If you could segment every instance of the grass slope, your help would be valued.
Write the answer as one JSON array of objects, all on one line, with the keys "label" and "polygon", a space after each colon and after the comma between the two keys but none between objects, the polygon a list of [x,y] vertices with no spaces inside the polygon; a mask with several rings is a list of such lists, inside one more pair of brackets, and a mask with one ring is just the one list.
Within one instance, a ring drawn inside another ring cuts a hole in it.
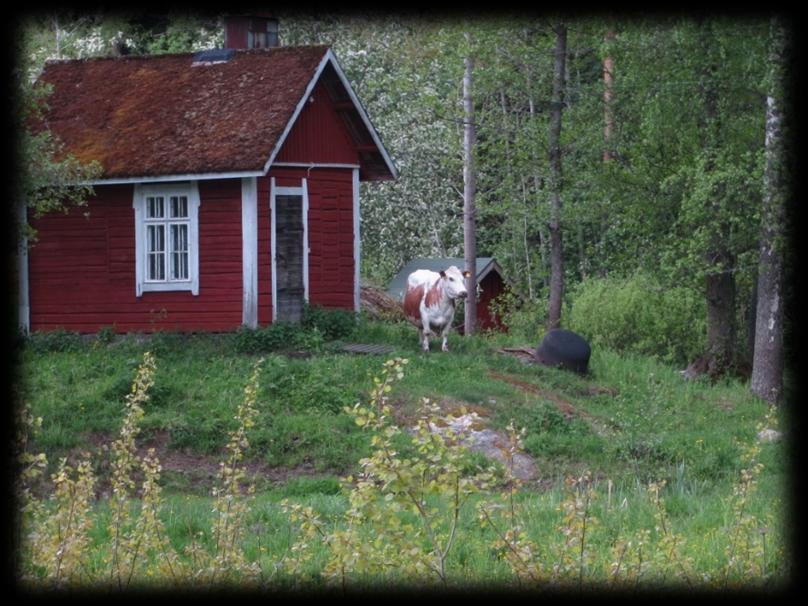
[{"label": "grass slope", "polygon": [[[259,416],[251,437],[249,469],[259,477],[259,494],[249,520],[256,529],[272,529],[270,551],[288,549],[292,533],[277,504],[283,497],[298,500],[333,518],[348,508],[337,477],[354,472],[359,460],[371,452],[367,437],[342,409],[366,398],[385,357],[402,356],[411,360],[390,398],[400,423],[412,422],[423,397],[448,408],[466,404],[483,414],[492,428],[504,429],[510,421],[526,429],[524,448],[537,462],[540,478],[519,495],[528,517],[527,525],[532,536],[552,535],[565,476],[592,471],[599,496],[595,512],[603,522],[593,541],[601,541],[603,558],[616,538],[652,523],[653,513],[640,493],[650,480],[666,480],[665,499],[672,525],[685,536],[696,562],[708,568],[721,555],[713,551],[718,530],[727,524],[725,501],[740,471],[742,446],[755,440],[756,426],[766,413],[766,405],[751,395],[746,385],[733,379],[717,384],[683,380],[676,369],[649,358],[594,349],[588,377],[529,364],[495,350],[506,345],[526,345],[524,338],[504,335],[450,338],[451,353],[420,353],[414,332],[408,326],[363,322],[352,332],[341,335],[355,342],[392,344],[397,350],[389,356],[344,354],[319,331],[286,328],[286,337],[238,335],[158,335],[146,340],[134,337],[81,340],[66,334],[34,337],[23,350],[17,388],[35,416],[43,416],[43,426],[30,450],[46,452],[52,465],[61,457],[88,451],[103,459],[102,442],[110,443],[120,428],[124,399],[144,350],[155,352],[158,367],[139,440],[162,445],[164,455],[185,463],[162,474],[169,506],[165,515],[172,544],[182,547],[204,523],[210,485],[252,365],[259,355],[267,356],[258,394]],[[460,521],[467,540],[458,545],[449,562],[458,578],[494,584],[509,577],[504,564],[492,557],[490,531],[481,528],[471,507]],[[763,517],[779,511],[788,465],[782,443],[765,444],[760,458],[765,468],[749,512]],[[273,342],[270,354],[255,344]]]}]

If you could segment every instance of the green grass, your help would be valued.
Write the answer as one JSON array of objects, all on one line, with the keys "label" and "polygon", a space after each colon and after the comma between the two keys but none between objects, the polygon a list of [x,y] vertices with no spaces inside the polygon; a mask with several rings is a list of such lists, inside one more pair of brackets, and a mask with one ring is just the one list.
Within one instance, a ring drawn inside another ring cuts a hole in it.
[{"label": "green grass", "polygon": [[[275,565],[283,555],[288,555],[298,531],[287,519],[280,503],[285,498],[312,507],[329,526],[344,527],[342,516],[350,505],[345,495],[339,493],[339,482],[333,478],[305,479],[292,479],[284,486],[263,491],[254,500],[246,523],[249,531],[244,551],[249,559],[260,561],[266,576],[274,575],[272,585],[279,589],[295,580],[273,572]],[[685,539],[683,554],[694,559],[698,570],[713,571],[720,569],[723,557],[721,532],[730,522],[726,517],[726,508],[719,497],[729,488],[723,484],[717,492],[693,486],[675,485],[665,490],[667,512],[673,531]],[[478,585],[492,588],[512,584],[512,577],[507,565],[496,557],[490,547],[496,536],[490,527],[480,526],[476,508],[481,502],[508,504],[498,496],[482,495],[473,497],[462,509],[458,533],[462,538],[450,554],[447,564],[450,587],[465,589]],[[605,481],[595,482],[596,497],[592,506],[592,527],[586,548],[594,555],[593,567],[603,564],[616,540],[632,536],[642,529],[655,527],[653,509],[639,485],[614,486],[610,494]],[[171,546],[179,553],[194,540],[210,548],[211,508],[209,498],[193,495],[169,495],[165,500],[162,517]],[[557,509],[565,496],[562,487],[557,485],[543,492],[522,492],[516,499],[528,537],[549,551],[549,544],[562,539],[558,529],[562,519]],[[324,544],[313,544],[313,559],[303,570],[309,576],[308,587],[315,590],[327,588],[319,573],[329,554]],[[771,504],[765,486],[750,504],[750,512],[763,518],[770,512]],[[99,505],[98,523],[92,535],[95,542],[101,544],[109,540],[104,527],[109,514],[104,503]],[[772,565],[784,565],[776,560],[772,557]]]},{"label": "green grass", "polygon": [[[492,427],[503,429],[511,420],[527,430],[525,446],[547,477],[559,477],[586,468],[617,481],[624,479],[671,479],[680,467],[695,481],[726,479],[738,471],[739,441],[746,443],[754,437],[756,423],[762,418],[766,408],[741,382],[729,380],[716,385],[682,380],[677,369],[644,357],[595,349],[587,377],[524,363],[496,352],[487,338],[450,336],[451,353],[421,353],[412,327],[363,322],[351,340],[393,344],[396,354],[412,360],[392,399],[403,418],[413,418],[423,397],[438,402],[472,404],[487,412]],[[367,451],[361,432],[342,410],[365,398],[385,357],[331,353],[324,347],[305,360],[278,354],[240,354],[232,339],[221,336],[158,335],[151,343],[131,337],[111,343],[94,342],[62,351],[28,347],[21,353],[20,386],[35,415],[45,419],[35,446],[46,452],[52,461],[71,449],[87,446],[92,436],[115,435],[123,412],[123,402],[143,350],[156,349],[157,373],[143,425],[146,437],[157,431],[169,433],[169,447],[212,456],[221,451],[249,370],[258,355],[266,355],[259,396],[260,417],[253,438],[253,456],[280,468],[310,465],[319,470],[346,474]],[[770,449],[765,462],[774,473],[783,471],[785,463],[779,449]],[[560,413],[559,402],[578,412],[571,416]],[[512,345],[526,342],[511,336]]]},{"label": "green grass", "polygon": [[[504,429],[511,420],[526,430],[524,449],[536,459],[541,478],[540,489],[527,490],[518,497],[525,505],[528,532],[537,539],[554,535],[563,477],[592,470],[599,496],[594,512],[603,522],[593,540],[603,558],[616,537],[629,535],[653,520],[642,489],[650,480],[666,480],[665,498],[672,525],[687,538],[688,553],[705,568],[716,564],[717,531],[728,524],[725,502],[741,469],[741,445],[751,443],[767,407],[735,379],[715,384],[681,379],[678,369],[639,355],[623,355],[595,348],[587,377],[533,365],[493,351],[504,345],[531,345],[531,339],[514,335],[466,338],[452,334],[449,353],[421,353],[412,327],[362,321],[344,341],[391,344],[396,351],[389,356],[343,354],[324,340],[316,328],[294,341],[310,350],[311,358],[290,357],[279,351],[248,351],[253,335],[158,335],[150,340],[128,338],[81,341],[68,334],[35,338],[21,352],[18,388],[34,415],[44,419],[31,450],[45,451],[52,466],[62,456],[84,450],[99,452],[98,443],[115,439],[123,415],[125,398],[144,350],[154,351],[158,369],[143,423],[142,440],[166,434],[168,448],[211,461],[217,460],[235,423],[233,416],[254,362],[260,355],[266,357],[258,397],[259,418],[250,437],[252,462],[288,473],[285,484],[262,483],[249,520],[255,529],[247,552],[258,556],[258,541],[273,554],[288,550],[293,532],[278,505],[283,497],[310,505],[333,521],[348,507],[338,478],[356,471],[358,460],[370,453],[368,437],[342,409],[365,400],[386,357],[401,356],[411,360],[390,397],[398,419],[413,420],[422,397],[446,405],[470,404],[486,414],[492,428]],[[163,471],[168,506],[163,514],[173,545],[183,546],[199,531],[209,527],[210,493],[189,474]],[[472,507],[465,509],[462,520],[464,538],[449,558],[454,578],[494,585],[509,578],[508,568],[491,554],[491,532],[481,528]],[[776,509],[783,496],[788,464],[783,443],[763,444],[761,459],[764,469],[751,510],[762,517]],[[469,458],[469,468],[485,463],[478,454]],[[312,561],[312,571],[322,564],[323,554]]]}]

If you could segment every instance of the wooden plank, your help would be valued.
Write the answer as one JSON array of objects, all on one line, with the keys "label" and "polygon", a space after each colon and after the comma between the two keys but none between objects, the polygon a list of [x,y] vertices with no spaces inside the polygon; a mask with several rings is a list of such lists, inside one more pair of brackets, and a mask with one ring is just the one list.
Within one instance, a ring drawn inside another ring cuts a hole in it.
[{"label": "wooden plank", "polygon": [[355,354],[375,354],[375,355],[392,353],[396,349],[391,346],[380,344],[347,344],[342,347],[342,351]]}]

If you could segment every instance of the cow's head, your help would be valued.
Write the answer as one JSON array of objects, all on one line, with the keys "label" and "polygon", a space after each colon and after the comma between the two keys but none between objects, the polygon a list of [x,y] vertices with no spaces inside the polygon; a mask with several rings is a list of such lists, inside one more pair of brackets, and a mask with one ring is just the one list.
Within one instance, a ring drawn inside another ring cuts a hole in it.
[{"label": "cow's head", "polygon": [[462,272],[455,266],[451,266],[446,270],[440,272],[441,278],[444,282],[445,291],[450,299],[462,298],[466,298],[468,294],[465,284],[465,278],[470,276],[470,272]]}]

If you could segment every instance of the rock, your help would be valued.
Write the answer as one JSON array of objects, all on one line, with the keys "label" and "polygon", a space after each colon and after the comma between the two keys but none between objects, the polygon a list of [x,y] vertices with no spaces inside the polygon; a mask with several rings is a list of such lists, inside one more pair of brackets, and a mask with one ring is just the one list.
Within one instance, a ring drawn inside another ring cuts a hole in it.
[{"label": "rock", "polygon": [[782,439],[783,434],[779,431],[767,428],[760,431],[757,435],[759,441],[766,443],[772,442],[776,442]]},{"label": "rock", "polygon": [[535,356],[537,361],[547,366],[562,368],[581,374],[586,374],[588,370],[588,365],[591,354],[591,348],[585,339],[573,331],[562,329],[553,329],[548,332],[536,350]]},{"label": "rock", "polygon": [[489,458],[497,461],[508,470],[512,472],[514,477],[523,481],[535,480],[539,474],[535,461],[527,454],[521,451],[514,453],[512,467],[508,451],[508,442],[506,434],[484,427],[485,420],[473,411],[458,416],[450,415],[442,418],[441,426],[430,424],[431,432],[444,435],[448,429],[456,436],[465,447],[472,451],[480,453]]}]

